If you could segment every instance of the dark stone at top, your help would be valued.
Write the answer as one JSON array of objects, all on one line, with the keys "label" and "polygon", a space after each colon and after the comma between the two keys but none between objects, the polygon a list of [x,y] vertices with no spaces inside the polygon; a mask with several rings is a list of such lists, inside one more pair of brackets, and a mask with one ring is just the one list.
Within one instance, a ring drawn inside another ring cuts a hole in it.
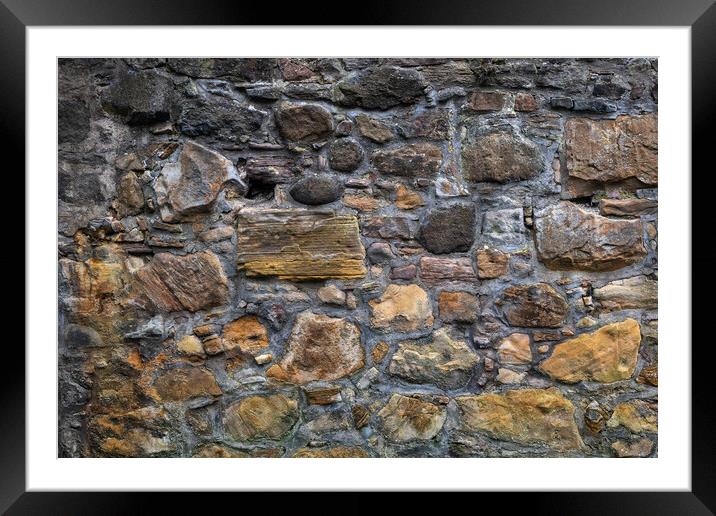
[{"label": "dark stone at top", "polygon": [[465,252],[471,247],[475,237],[476,219],[474,206],[470,204],[457,204],[451,206],[435,209],[429,213],[420,231],[420,242],[430,252],[436,254],[445,254],[455,252]]},{"label": "dark stone at top", "polygon": [[197,99],[192,102],[185,104],[179,117],[178,128],[181,133],[192,137],[201,136],[215,136],[230,140],[242,135],[250,134],[259,129],[266,115],[263,111],[252,109],[241,103],[220,96],[209,96],[204,99]]},{"label": "dark stone at top", "polygon": [[424,94],[427,83],[421,73],[413,69],[406,69],[390,66],[371,68],[354,73],[340,81],[337,85],[337,99],[339,104],[347,106],[356,106],[368,109],[387,109],[402,104],[412,104],[418,102]]},{"label": "dark stone at top", "polygon": [[169,120],[173,99],[174,85],[170,79],[155,72],[144,71],[135,73],[128,73],[121,76],[110,86],[108,94],[109,109],[125,116],[126,122],[131,125],[140,125]]},{"label": "dark stone at top", "polygon": [[319,205],[331,203],[339,199],[343,192],[344,188],[342,184],[334,178],[329,176],[307,176],[299,181],[291,188],[290,193],[293,198],[298,202],[308,205]]},{"label": "dark stone at top", "polygon": [[65,143],[80,143],[88,136],[90,129],[90,113],[86,101],[79,99],[61,99],[58,103],[58,141],[60,144]]}]

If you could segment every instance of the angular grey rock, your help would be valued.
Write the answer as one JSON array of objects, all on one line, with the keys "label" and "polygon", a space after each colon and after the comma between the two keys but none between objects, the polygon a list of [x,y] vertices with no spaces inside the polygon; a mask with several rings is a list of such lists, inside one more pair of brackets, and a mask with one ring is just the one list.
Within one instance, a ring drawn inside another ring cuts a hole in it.
[{"label": "angular grey rock", "polygon": [[392,66],[383,66],[362,70],[354,73],[337,83],[337,100],[340,105],[362,107],[368,109],[384,109],[403,104],[414,104],[423,96],[427,83],[418,70],[400,68]]},{"label": "angular grey rock", "polygon": [[522,246],[525,242],[525,231],[523,219],[523,210],[519,208],[514,208],[510,209],[505,209],[489,211],[484,214],[482,227],[483,243],[500,248],[513,248]]},{"label": "angular grey rock", "polygon": [[166,222],[176,222],[189,215],[199,212],[207,211],[213,204],[218,194],[226,183],[232,182],[245,191],[246,187],[233,164],[225,156],[189,140],[184,144],[178,161],[164,166],[161,175],[156,181],[155,188],[162,218]]}]

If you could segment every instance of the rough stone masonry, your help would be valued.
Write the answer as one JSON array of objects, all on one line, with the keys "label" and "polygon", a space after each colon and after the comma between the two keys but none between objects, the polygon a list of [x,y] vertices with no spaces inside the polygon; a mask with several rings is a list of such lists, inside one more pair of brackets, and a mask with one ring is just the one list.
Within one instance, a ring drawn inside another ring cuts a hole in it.
[{"label": "rough stone masonry", "polygon": [[657,61],[653,59],[532,59],[396,58],[158,59],[59,59],[58,242],[59,312],[59,457],[651,457],[657,454]]}]

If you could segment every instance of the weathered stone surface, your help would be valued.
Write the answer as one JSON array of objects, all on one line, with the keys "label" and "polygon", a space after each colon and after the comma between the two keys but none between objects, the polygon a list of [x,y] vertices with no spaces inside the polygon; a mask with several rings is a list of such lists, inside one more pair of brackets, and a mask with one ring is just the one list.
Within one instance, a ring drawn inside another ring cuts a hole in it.
[{"label": "weathered stone surface", "polygon": [[401,126],[402,132],[406,138],[424,138],[432,140],[445,140],[449,139],[450,133],[450,112],[446,109],[437,109],[423,112]]},{"label": "weathered stone surface", "polygon": [[255,315],[245,315],[229,323],[224,326],[222,336],[223,346],[226,351],[230,351],[238,348],[242,353],[246,353],[254,356],[258,355],[269,346],[268,332],[266,328]]},{"label": "weathered stone surface", "polygon": [[390,278],[392,279],[411,280],[415,278],[417,274],[417,267],[411,263],[407,265],[392,268],[390,274]]},{"label": "weathered stone surface", "polygon": [[370,109],[385,109],[402,104],[411,104],[417,102],[423,95],[427,83],[420,73],[413,69],[408,69],[389,66],[370,68],[353,73],[337,84],[337,97],[340,104],[347,106],[355,106]]},{"label": "weathered stone surface", "polygon": [[657,212],[658,203],[657,200],[632,198],[628,199],[614,199],[604,198],[599,200],[599,208],[600,214],[607,216],[635,216],[653,214]]},{"label": "weathered stone surface", "polygon": [[367,255],[370,262],[376,264],[385,264],[390,262],[395,256],[389,243],[381,242],[376,242],[368,246]]},{"label": "weathered stone surface", "polygon": [[523,210],[519,208],[505,208],[507,209],[494,210],[485,212],[482,225],[482,242],[489,245],[507,248],[515,248],[523,246],[526,240],[525,235],[525,229],[523,219]]},{"label": "weathered stone surface", "polygon": [[333,132],[334,126],[332,115],[324,108],[318,105],[281,103],[277,108],[275,112],[276,121],[280,132],[283,137],[292,142],[308,143],[320,141],[325,139]]},{"label": "weathered stone surface", "polygon": [[540,370],[552,378],[568,383],[575,383],[581,381],[591,381],[610,383],[630,378],[636,366],[641,337],[639,323],[632,318],[624,321],[606,325],[591,333],[587,333],[560,343],[555,346],[550,357],[541,363]]},{"label": "weathered stone surface", "polygon": [[358,168],[363,160],[364,156],[364,152],[359,143],[352,138],[339,138],[330,144],[328,152],[328,160],[329,164],[332,169],[344,172],[350,172]]},{"label": "weathered stone surface", "polygon": [[484,394],[476,396],[457,396],[456,401],[462,413],[462,424],[470,431],[484,433],[495,439],[533,445],[545,445],[558,450],[580,449],[583,445],[574,418],[575,409],[571,402],[562,396],[557,389],[521,389],[508,391],[503,394]]},{"label": "weathered stone surface", "polygon": [[177,124],[177,128],[181,133],[190,137],[208,137],[228,141],[233,141],[239,136],[249,135],[254,133],[259,129],[267,116],[266,112],[232,99],[216,95],[212,95],[205,97],[199,97],[183,105]]},{"label": "weathered stone surface", "polygon": [[611,427],[624,426],[634,433],[654,433],[658,431],[658,416],[656,403],[651,403],[644,400],[633,400],[628,402],[617,404],[611,417],[607,422],[607,426]]},{"label": "weathered stone surface", "polygon": [[536,99],[533,95],[526,93],[519,92],[515,95],[514,106],[515,111],[522,112],[530,112],[535,111],[539,109],[539,105]]},{"label": "weathered stone surface", "polygon": [[518,333],[513,333],[500,341],[497,349],[500,363],[508,365],[521,365],[530,364],[532,360],[532,352],[531,352],[529,335]]},{"label": "weathered stone surface", "polygon": [[157,179],[155,188],[163,220],[167,222],[175,222],[185,216],[210,210],[219,192],[227,183],[231,182],[244,189],[244,184],[233,164],[222,155],[192,141],[188,141],[184,144],[178,162],[168,164],[163,167],[161,176]]},{"label": "weathered stone surface", "polygon": [[378,364],[384,359],[388,352],[390,348],[389,344],[384,341],[381,341],[375,346],[371,352],[372,359],[374,364]]},{"label": "weathered stone surface", "polygon": [[310,404],[323,405],[329,405],[341,401],[341,394],[340,396],[341,386],[328,386],[326,387],[313,387],[309,388],[305,387],[303,389],[306,395],[307,402]]},{"label": "weathered stone surface", "polygon": [[475,91],[468,100],[467,107],[471,110],[479,112],[487,112],[500,111],[503,109],[507,99],[507,95],[503,92],[491,91]]},{"label": "weathered stone surface", "polygon": [[418,233],[418,224],[416,219],[412,218],[397,216],[376,216],[364,218],[361,222],[361,231],[363,236],[374,238],[410,240],[416,237]]},{"label": "weathered stone surface", "polygon": [[345,305],[346,301],[346,293],[337,287],[333,285],[328,285],[330,286],[323,287],[318,290],[318,298],[324,303],[336,305]]},{"label": "weathered stone surface", "polygon": [[159,310],[166,312],[185,310],[193,312],[227,303],[229,294],[228,283],[221,264],[215,254],[210,251],[201,252],[182,256],[166,253],[158,253],[152,258],[151,262],[137,271],[136,276],[147,295]]},{"label": "weathered stone surface", "polygon": [[474,241],[476,228],[476,218],[474,206],[469,204],[456,204],[441,208],[436,208],[429,212],[420,230],[420,241],[427,250],[435,254],[443,254],[468,251]]},{"label": "weathered stone surface", "polygon": [[657,114],[651,114],[632,116],[619,116],[613,120],[595,120],[587,118],[569,118],[565,124],[565,160],[566,172],[569,177],[599,183],[619,181],[634,178],[646,185],[655,185],[658,179],[657,150],[658,145],[657,134]]},{"label": "weathered stone surface", "polygon": [[413,209],[425,205],[425,201],[421,195],[403,185],[396,185],[396,195],[395,204],[397,208],[407,210]]},{"label": "weathered stone surface", "polygon": [[278,155],[256,155],[248,158],[244,170],[247,179],[264,185],[281,184],[289,183],[295,180],[297,176],[301,173],[302,168],[298,160],[286,156]]},{"label": "weathered stone surface", "polygon": [[177,350],[179,354],[191,356],[204,356],[204,349],[200,340],[196,336],[192,335],[187,335],[178,340],[176,344]]},{"label": "weathered stone surface", "polygon": [[642,223],[638,220],[623,220],[611,219],[591,213],[570,202],[562,202],[543,209],[535,211],[535,238],[538,257],[549,268],[559,270],[611,271],[633,264],[643,259],[646,254],[642,233]]},{"label": "weathered stone surface", "polygon": [[318,380],[332,381],[352,374],[364,366],[365,352],[360,340],[361,330],[354,324],[344,319],[331,317],[306,311],[298,315],[287,344],[287,350],[281,361],[267,370],[267,375],[286,382],[301,384]]},{"label": "weathered stone surface", "polygon": [[649,366],[643,368],[637,378],[637,383],[645,383],[654,386],[658,386],[658,366]]},{"label": "weathered stone surface", "polygon": [[503,252],[492,248],[487,248],[476,251],[477,271],[478,278],[483,279],[492,279],[500,277],[507,274],[507,269],[509,254]]},{"label": "weathered stone surface", "polygon": [[507,131],[499,131],[486,134],[463,143],[462,158],[463,174],[466,180],[473,182],[480,182],[489,181],[502,183],[529,179],[540,173],[545,167],[544,158],[536,144],[515,132]]},{"label": "weathered stone surface", "polygon": [[371,327],[385,331],[409,332],[431,327],[434,320],[432,313],[432,305],[425,291],[416,285],[404,285],[390,284],[380,298],[369,301],[371,312]]},{"label": "weathered stone surface", "polygon": [[420,276],[423,281],[429,284],[440,284],[444,282],[457,282],[476,283],[477,279],[473,267],[471,260],[468,258],[441,258],[424,256],[419,260]]},{"label": "weathered stone surface", "polygon": [[568,310],[568,306],[565,300],[553,287],[545,283],[537,283],[535,284],[515,285],[507,288],[503,293],[501,300],[503,304],[503,311],[508,321],[512,326],[521,327],[560,327],[565,321]]},{"label": "weathered stone surface", "polygon": [[187,367],[183,368],[171,369],[161,374],[154,382],[154,388],[160,400],[165,401],[185,401],[195,397],[212,396],[217,396],[222,394],[214,376],[208,369],[201,367]]},{"label": "weathered stone surface", "polygon": [[369,457],[368,453],[363,449],[359,447],[337,446],[338,447],[324,448],[302,448],[297,451],[291,456],[295,458],[365,458]]},{"label": "weathered stone surface", "polygon": [[641,438],[631,442],[619,440],[611,444],[611,447],[614,451],[617,457],[648,457],[651,453],[654,446],[654,442],[646,438]]},{"label": "weathered stone surface", "polygon": [[299,419],[299,413],[297,401],[280,394],[264,396],[249,396],[230,405],[226,408],[223,418],[224,429],[234,439],[238,441],[250,441],[263,439],[276,440],[280,439],[290,431]]},{"label": "weathered stone surface", "polygon": [[446,322],[461,322],[465,323],[476,322],[479,311],[479,302],[476,296],[467,292],[461,292],[441,291],[438,300],[440,318]]},{"label": "weathered stone surface", "polygon": [[318,205],[327,204],[336,201],[342,196],[344,189],[342,183],[333,177],[329,176],[310,175],[300,180],[291,188],[290,193],[294,200],[307,205]]},{"label": "weathered stone surface", "polygon": [[172,106],[174,85],[169,78],[154,72],[142,71],[140,72],[123,74],[114,82],[110,86],[107,100],[111,109],[124,116],[127,123],[133,125],[137,125],[169,120]]},{"label": "weathered stone surface", "polygon": [[398,349],[389,363],[389,372],[411,383],[416,383],[420,384],[431,383],[447,390],[459,389],[465,386],[473,372],[475,366],[479,361],[479,357],[465,342],[452,338],[444,327],[434,333],[430,342],[422,343],[415,341],[407,341],[399,343]]},{"label": "weathered stone surface", "polygon": [[616,311],[620,310],[641,308],[646,309],[652,309],[657,308],[658,302],[658,282],[645,276],[634,276],[636,277],[613,281],[601,287],[593,289],[592,296],[595,302],[596,306],[605,311]]},{"label": "weathered stone surface", "polygon": [[403,442],[414,440],[428,440],[434,438],[441,430],[447,417],[445,408],[430,402],[397,394],[393,394],[388,402],[377,414],[382,431],[390,441]]},{"label": "weathered stone surface", "polygon": [[309,280],[333,278],[344,279],[362,278],[365,273],[364,259],[365,252],[359,236],[357,220],[353,215],[336,215],[331,211],[313,211],[270,209],[244,209],[239,214],[237,230],[238,266],[249,276],[275,276],[281,279],[294,280]]},{"label": "weathered stone surface", "polygon": [[378,119],[369,116],[364,114],[360,114],[356,116],[356,121],[359,132],[362,136],[376,143],[385,143],[393,139],[395,135],[392,130],[388,126]]},{"label": "weathered stone surface", "polygon": [[390,149],[374,151],[371,160],[374,167],[382,174],[409,177],[434,177],[441,167],[443,156],[442,151],[439,146],[429,143],[415,143],[413,144],[405,144]]},{"label": "weathered stone surface", "polygon": [[123,218],[130,215],[136,215],[142,212],[144,205],[144,197],[141,184],[135,173],[131,172],[127,172],[119,180],[117,188],[117,202],[116,206],[117,214],[117,218]]}]

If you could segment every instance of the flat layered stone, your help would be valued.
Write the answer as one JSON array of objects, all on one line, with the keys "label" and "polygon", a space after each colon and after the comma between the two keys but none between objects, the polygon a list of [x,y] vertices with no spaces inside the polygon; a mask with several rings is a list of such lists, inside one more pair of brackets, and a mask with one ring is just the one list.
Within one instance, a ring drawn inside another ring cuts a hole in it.
[{"label": "flat layered stone", "polygon": [[388,369],[390,373],[399,377],[411,383],[424,384],[433,384],[443,389],[449,390],[458,389],[465,386],[472,374],[475,367],[479,361],[478,355],[463,341],[452,338],[444,327],[434,333],[430,342],[424,343],[413,341],[399,342],[398,349],[391,359]]},{"label": "flat layered stone", "polygon": [[503,305],[503,311],[510,325],[518,327],[560,327],[565,321],[568,310],[568,306],[565,300],[553,287],[545,283],[535,283],[537,284],[513,285],[504,290],[501,300]]},{"label": "flat layered stone", "polygon": [[408,177],[434,177],[441,167],[443,156],[441,148],[437,145],[429,143],[416,143],[412,144],[405,144],[389,149],[373,151],[371,162],[378,172],[389,175]]},{"label": "flat layered stone", "polygon": [[445,422],[447,415],[445,407],[423,400],[398,394],[393,394],[388,402],[377,414],[381,429],[388,439],[395,442],[405,442],[413,440],[428,440],[434,438],[441,430]]},{"label": "flat layered stone", "polygon": [[136,278],[148,297],[160,311],[167,312],[186,310],[193,312],[228,303],[229,292],[228,283],[221,264],[216,255],[209,250],[182,256],[168,253],[157,253],[149,263],[136,272]]},{"label": "flat layered stone", "polygon": [[431,327],[434,320],[432,313],[432,305],[425,291],[417,285],[406,285],[390,284],[380,298],[369,301],[371,313],[371,327],[386,331],[393,331],[408,332]]},{"label": "flat layered stone", "polygon": [[653,199],[640,199],[636,198],[628,199],[614,199],[604,198],[599,200],[599,208],[600,214],[607,216],[635,216],[657,214],[658,201]]},{"label": "flat layered stone", "polygon": [[601,287],[592,290],[592,297],[597,307],[604,311],[615,311],[629,309],[655,309],[658,305],[658,282],[645,276],[642,275],[611,282]]},{"label": "flat layered stone", "polygon": [[544,167],[544,157],[536,144],[515,132],[511,131],[496,131],[469,139],[463,143],[462,158],[463,175],[466,180],[472,182],[497,182],[502,183],[529,179],[540,173]]},{"label": "flat layered stone", "polygon": [[361,242],[356,217],[351,215],[337,215],[331,211],[315,211],[268,209],[245,209],[239,213],[237,229],[238,268],[246,272],[246,276],[275,276],[280,279],[293,280],[354,279],[363,277],[366,271],[364,266],[365,250]]},{"label": "flat layered stone", "polygon": [[535,211],[535,238],[538,257],[549,269],[560,270],[611,271],[639,262],[644,258],[647,252],[643,242],[643,228],[640,220],[610,219],[585,210],[570,202],[563,202]]},{"label": "flat layered stone", "polygon": [[238,441],[249,441],[262,439],[277,440],[286,435],[294,426],[299,418],[298,404],[296,400],[290,399],[280,393],[266,396],[250,396],[233,403],[226,408],[223,418],[224,429],[234,439]]},{"label": "flat layered stone", "polygon": [[354,106],[369,109],[386,109],[403,104],[412,104],[417,102],[423,97],[427,83],[421,74],[415,69],[382,66],[362,70],[353,73],[339,82],[336,89],[338,103],[345,106]]},{"label": "flat layered stone", "polygon": [[604,383],[610,383],[631,378],[636,367],[641,337],[639,323],[633,319],[627,319],[621,322],[606,325],[593,332],[580,335],[555,345],[551,356],[542,362],[538,369],[552,378],[567,383],[576,383],[580,381],[594,381]]},{"label": "flat layered stone", "polygon": [[267,376],[286,382],[301,384],[319,380],[332,381],[349,375],[361,369],[365,362],[365,352],[360,340],[361,331],[355,324],[345,319],[331,317],[306,311],[298,315],[287,344],[287,351],[280,361],[268,369]]},{"label": "flat layered stone", "polygon": [[646,115],[620,116],[613,120],[596,120],[589,118],[569,118],[565,123],[565,157],[564,161],[566,178],[563,194],[569,197],[589,195],[605,183],[623,182],[637,180],[633,186],[656,185],[658,181],[658,156],[657,113],[651,113]]},{"label": "flat layered stone", "polygon": [[502,394],[485,394],[474,396],[463,396],[455,398],[461,413],[463,426],[469,431],[484,433],[495,439],[530,445],[545,445],[558,450],[574,450],[584,447],[574,417],[575,409],[572,403],[561,395],[557,389],[523,389],[509,390]]},{"label": "flat layered stone", "polygon": [[232,162],[222,155],[201,145],[188,140],[183,146],[178,162],[164,165],[161,175],[156,181],[155,188],[162,218],[166,222],[176,222],[189,215],[209,211],[213,205],[218,194],[227,183],[232,182],[245,191],[245,186]]},{"label": "flat layered stone", "polygon": [[291,456],[295,458],[366,458],[370,456],[365,450],[359,447],[351,446],[335,446],[337,447],[323,448],[300,448]]},{"label": "flat layered stone", "polygon": [[477,283],[477,278],[470,258],[440,258],[427,256],[423,256],[419,261],[421,279],[428,284],[440,284],[444,282],[452,282]]}]

